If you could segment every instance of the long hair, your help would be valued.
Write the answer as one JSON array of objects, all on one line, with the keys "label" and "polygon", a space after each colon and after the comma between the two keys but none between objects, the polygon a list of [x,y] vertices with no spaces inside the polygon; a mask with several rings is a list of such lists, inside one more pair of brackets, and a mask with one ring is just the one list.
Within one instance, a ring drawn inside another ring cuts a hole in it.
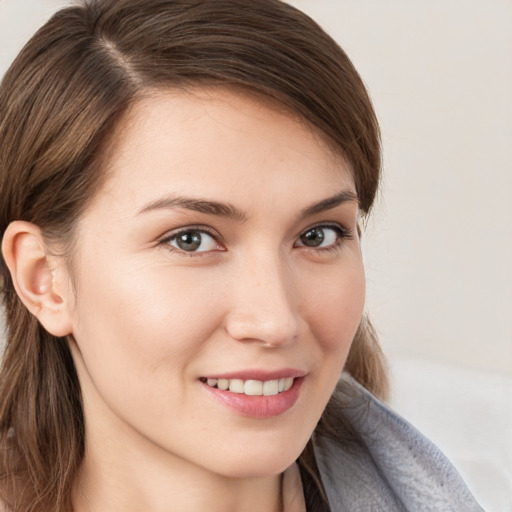
[{"label": "long hair", "polygon": [[[277,100],[321,132],[326,140],[350,165],[363,213],[369,213],[379,184],[381,161],[379,127],[368,95],[359,76],[346,54],[313,20],[291,6],[278,0],[86,0],[79,4],[59,11],[32,37],[7,72],[0,87],[0,235],[12,220],[24,220],[38,225],[46,238],[71,249],[77,220],[103,182],[105,146],[123,115],[147,90],[216,85],[243,88]],[[0,282],[6,317],[7,341],[0,376],[0,498],[10,512],[68,511],[71,485],[84,453],[84,422],[79,382],[66,340],[48,334],[18,299],[4,259],[0,263]],[[363,318],[344,368],[376,395],[385,395],[387,383],[383,358],[369,321]],[[305,494],[321,498],[321,484],[309,444],[301,457],[301,468],[310,479]],[[320,423],[332,423],[329,404]],[[344,430],[333,425],[341,437]]]}]

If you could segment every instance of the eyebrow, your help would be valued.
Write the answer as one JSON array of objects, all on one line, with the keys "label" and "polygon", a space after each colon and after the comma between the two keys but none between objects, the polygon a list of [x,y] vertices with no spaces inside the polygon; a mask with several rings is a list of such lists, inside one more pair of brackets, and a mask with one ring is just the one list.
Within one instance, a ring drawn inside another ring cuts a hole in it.
[{"label": "eyebrow", "polygon": [[325,199],[306,208],[302,210],[301,215],[302,218],[314,215],[334,208],[345,203],[354,202],[359,206],[359,199],[356,193],[349,189],[346,189],[335,195]]},{"label": "eyebrow", "polygon": [[173,196],[164,197],[150,203],[143,207],[138,213],[139,214],[155,210],[162,209],[182,208],[202,213],[220,216],[236,220],[244,223],[247,219],[247,215],[241,210],[232,205],[204,199],[199,199],[173,195]]},{"label": "eyebrow", "polygon": [[[233,205],[205,199],[185,197],[172,195],[161,198],[151,202],[140,209],[137,215],[151,211],[162,209],[182,208],[207,214],[229,218],[241,222],[245,222],[248,218],[247,214]],[[352,190],[346,189],[335,195],[308,206],[301,211],[299,217],[303,218],[317,214],[334,208],[342,204],[349,202],[354,202],[359,204],[358,196]]]}]

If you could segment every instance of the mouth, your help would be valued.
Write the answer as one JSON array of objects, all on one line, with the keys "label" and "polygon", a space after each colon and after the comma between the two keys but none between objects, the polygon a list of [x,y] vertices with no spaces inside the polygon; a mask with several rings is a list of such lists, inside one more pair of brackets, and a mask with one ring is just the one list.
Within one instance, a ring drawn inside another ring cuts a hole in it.
[{"label": "mouth", "polygon": [[199,380],[212,388],[239,394],[243,394],[249,396],[272,396],[280,394],[289,390],[293,386],[295,378],[291,377],[263,381],[250,379],[246,380],[238,379],[220,379],[203,377]]},{"label": "mouth", "polygon": [[243,379],[241,374],[205,377],[199,379],[208,395],[237,413],[243,416],[262,419],[276,417],[293,408],[300,396],[302,385],[306,377],[304,373],[292,370],[273,373],[252,371],[244,372],[248,378]]}]

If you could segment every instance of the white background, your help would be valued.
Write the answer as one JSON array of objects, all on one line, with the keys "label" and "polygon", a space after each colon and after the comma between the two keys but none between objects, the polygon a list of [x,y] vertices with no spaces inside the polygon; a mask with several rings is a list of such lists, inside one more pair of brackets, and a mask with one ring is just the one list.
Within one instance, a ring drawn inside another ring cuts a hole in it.
[{"label": "white background", "polygon": [[[392,369],[394,407],[436,442],[454,462],[487,512],[512,512],[512,28],[512,0],[294,0],[290,2],[307,12],[334,36],[350,56],[370,90],[383,130],[385,173],[381,196],[364,241],[368,280],[367,308],[378,330]],[[54,9],[68,2],[53,0],[0,0],[0,76],[28,37]]]}]

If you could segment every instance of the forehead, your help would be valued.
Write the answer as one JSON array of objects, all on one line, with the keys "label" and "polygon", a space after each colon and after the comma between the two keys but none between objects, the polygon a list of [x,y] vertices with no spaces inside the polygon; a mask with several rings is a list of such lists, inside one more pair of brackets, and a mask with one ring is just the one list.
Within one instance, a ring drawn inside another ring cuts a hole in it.
[{"label": "forehead", "polygon": [[311,189],[318,188],[318,193],[332,192],[333,187],[345,188],[353,183],[349,167],[314,128],[279,103],[254,94],[221,88],[210,89],[155,91],[135,103],[119,124],[106,156],[107,180],[103,190],[115,195],[122,189],[124,194],[130,194],[135,204],[142,195],[157,191],[206,195],[222,193],[226,187],[238,184],[240,188],[257,187],[265,179],[269,189],[293,191],[299,177],[309,180]]}]

